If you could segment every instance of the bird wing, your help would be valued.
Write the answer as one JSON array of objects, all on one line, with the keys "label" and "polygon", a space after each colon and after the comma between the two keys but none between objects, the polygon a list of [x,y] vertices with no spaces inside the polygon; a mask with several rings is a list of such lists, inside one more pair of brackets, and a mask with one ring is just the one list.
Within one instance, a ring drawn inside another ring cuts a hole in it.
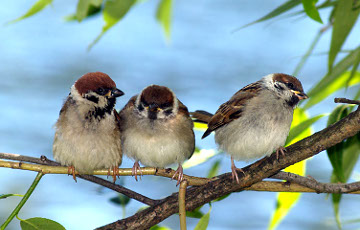
[{"label": "bird wing", "polygon": [[208,128],[202,137],[203,139],[207,136],[213,131],[231,122],[236,119],[240,118],[243,115],[244,107],[249,100],[256,96],[261,88],[261,84],[259,82],[255,82],[243,88],[233,95],[233,97],[228,101],[222,104],[211,119],[208,124]]}]

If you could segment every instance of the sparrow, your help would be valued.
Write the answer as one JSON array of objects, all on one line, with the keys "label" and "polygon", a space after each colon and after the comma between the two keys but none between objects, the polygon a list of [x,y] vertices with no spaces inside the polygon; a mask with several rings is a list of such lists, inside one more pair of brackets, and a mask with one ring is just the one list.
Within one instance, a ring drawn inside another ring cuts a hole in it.
[{"label": "sparrow", "polygon": [[79,78],[71,88],[68,96],[60,111],[59,117],[55,125],[55,135],[53,145],[53,155],[56,161],[66,166],[69,166],[69,175],[71,170],[76,182],[75,169],[81,174],[91,174],[94,170],[108,168],[110,173],[110,169],[113,168],[113,178],[115,183],[118,167],[122,161],[122,156],[120,136],[119,117],[114,107],[116,102],[116,98],[125,94],[122,91],[116,88],[116,84],[107,74],[100,72],[92,72],[86,74]]},{"label": "sparrow", "polygon": [[192,117],[200,122],[207,123],[208,127],[202,137],[203,138],[207,137],[211,132],[215,131],[215,141],[221,149],[231,156],[231,164],[232,178],[239,182],[237,171],[244,172],[235,166],[234,160],[248,161],[271,155],[276,149],[276,156],[278,160],[280,152],[284,156],[284,145],[289,132],[293,117],[293,112],[296,105],[302,100],[308,98],[303,89],[301,82],[296,77],[281,73],[275,73],[265,76],[260,80],[244,87],[237,92],[226,102],[221,105],[214,115],[205,111],[199,110],[192,113]]},{"label": "sparrow", "polygon": [[175,95],[169,88],[157,85],[150,85],[141,91],[139,95],[134,95],[120,112],[121,130],[122,133],[121,138],[123,153],[135,161],[132,170],[132,174],[137,181],[137,170],[141,171],[139,162],[146,166],[153,167],[164,167],[172,164],[177,163],[178,167],[172,178],[173,180],[178,174],[177,181],[177,186],[183,179],[183,172],[182,163],[191,157],[195,148],[195,142],[193,128],[193,123],[187,108]]}]

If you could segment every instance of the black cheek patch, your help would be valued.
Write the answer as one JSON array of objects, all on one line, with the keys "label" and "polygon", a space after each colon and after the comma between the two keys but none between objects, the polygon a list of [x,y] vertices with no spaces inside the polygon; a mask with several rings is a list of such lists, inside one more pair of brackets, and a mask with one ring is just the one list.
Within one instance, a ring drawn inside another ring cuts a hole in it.
[{"label": "black cheek patch", "polygon": [[293,95],[292,95],[291,99],[287,101],[287,103],[290,107],[294,107],[300,100],[297,96]]},{"label": "black cheek patch", "polygon": [[144,109],[144,108],[141,104],[136,108],[140,111],[143,111]]},{"label": "black cheek patch", "polygon": [[274,86],[275,88],[280,90],[284,90],[285,89],[281,86],[277,84],[274,84]]},{"label": "black cheek patch", "polygon": [[91,95],[93,96],[86,96],[85,98],[88,100],[93,102],[97,104],[99,102],[99,98],[95,96]]},{"label": "black cheek patch", "polygon": [[168,116],[172,114],[173,110],[171,109],[167,110],[165,110],[164,113],[167,117]]}]

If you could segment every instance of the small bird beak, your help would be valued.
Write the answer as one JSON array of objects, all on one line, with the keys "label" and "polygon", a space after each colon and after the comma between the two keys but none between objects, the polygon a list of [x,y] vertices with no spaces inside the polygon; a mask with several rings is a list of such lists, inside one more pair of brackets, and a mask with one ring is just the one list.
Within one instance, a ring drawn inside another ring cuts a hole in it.
[{"label": "small bird beak", "polygon": [[149,106],[149,110],[152,112],[157,112],[159,108],[159,106],[155,103],[151,103]]},{"label": "small bird beak", "polygon": [[292,91],[295,95],[296,96],[300,99],[299,100],[307,99],[309,97],[303,92],[297,91],[293,91],[292,89]]},{"label": "small bird beak", "polygon": [[106,94],[106,96],[117,97],[124,95],[124,92],[116,88],[114,89],[108,92],[110,93]]}]

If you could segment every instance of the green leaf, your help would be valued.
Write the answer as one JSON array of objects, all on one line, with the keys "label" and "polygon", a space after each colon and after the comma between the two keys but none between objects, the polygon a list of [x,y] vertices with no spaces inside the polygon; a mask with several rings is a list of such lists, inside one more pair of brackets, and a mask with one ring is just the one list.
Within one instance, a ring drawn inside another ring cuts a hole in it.
[{"label": "green leaf", "polygon": [[90,50],[101,38],[106,32],[123,18],[133,5],[136,1],[134,0],[115,0],[111,1],[106,1],[103,12],[103,16],[105,23],[105,24],[102,29],[102,31],[93,42],[89,45],[88,49]]},{"label": "green leaf", "polygon": [[204,206],[201,206],[192,211],[187,211],[186,214],[187,217],[196,218],[200,219],[200,218],[204,216],[204,214],[199,210]]},{"label": "green leaf", "polygon": [[357,72],[358,66],[359,68],[360,60],[360,52],[358,52],[357,56],[354,61],[353,68],[352,68],[350,76],[346,83],[346,88],[348,88],[350,86],[350,82],[355,76]]},{"label": "green leaf", "polygon": [[130,198],[122,194],[118,194],[117,196],[110,199],[111,202],[118,205],[125,206],[130,202]]},{"label": "green leaf", "polygon": [[[333,172],[331,178],[331,183],[346,183],[350,177],[355,165],[359,158],[360,152],[360,142],[359,140],[360,136],[360,133],[338,144],[331,148],[338,147],[335,149],[339,152],[331,152],[331,149],[327,149],[329,158],[333,166]],[[354,106],[352,105],[339,105],[334,111],[329,118],[328,125],[332,124],[338,120],[339,120],[349,113]],[[335,217],[338,226],[341,230],[341,225],[339,211],[339,205],[341,200],[342,194],[332,194],[332,198]],[[338,154],[335,158],[334,154]],[[343,175],[339,175],[340,172]],[[341,164],[341,166],[338,165]]]},{"label": "green leaf", "polygon": [[320,15],[317,8],[316,7],[316,2],[317,4],[318,0],[302,0],[302,3],[305,11],[308,16],[312,19],[318,22],[323,23],[321,19]]},{"label": "green leaf", "polygon": [[52,0],[38,0],[26,13],[18,18],[7,23],[8,24],[16,23],[17,22],[34,15],[42,10],[48,5],[52,3]]},{"label": "green leaf", "polygon": [[289,0],[272,11],[264,16],[256,20],[241,27],[235,30],[236,31],[244,28],[254,24],[268,20],[272,18],[280,15],[290,10],[295,7],[301,3],[301,0]]},{"label": "green leaf", "polygon": [[20,221],[20,225],[22,230],[65,230],[65,228],[60,224],[52,220],[44,218],[36,217],[37,218],[32,218]]},{"label": "green leaf", "polygon": [[151,227],[150,230],[172,230],[170,228],[156,225],[155,225]]},{"label": "green leaf", "polygon": [[342,89],[346,87],[347,83],[350,86],[356,85],[360,83],[360,72],[355,73],[355,74],[350,80],[351,74],[350,72],[346,72],[336,78],[333,79],[333,81],[329,82],[326,87],[321,87],[318,92],[313,92],[313,90],[311,90],[311,94],[312,94],[309,98],[307,103],[304,107],[304,108],[308,108],[318,103],[337,91]]},{"label": "green leaf", "polygon": [[207,124],[202,123],[198,122],[193,122],[194,124],[194,130],[201,131],[206,131],[208,127]]},{"label": "green leaf", "polygon": [[172,0],[161,0],[158,6],[158,8],[156,14],[156,18],[161,25],[163,29],[165,36],[166,39],[169,43],[171,36],[171,27],[172,7]]},{"label": "green leaf", "polygon": [[231,192],[230,194],[227,194],[218,198],[214,200],[213,201],[213,202],[217,202],[225,199],[229,196],[230,196]]},{"label": "green leaf", "polygon": [[12,196],[17,196],[22,197],[25,195],[15,194],[0,194],[0,199],[4,199]]},{"label": "green leaf", "polygon": [[202,149],[199,151],[195,151],[190,159],[184,162],[184,164],[182,165],[184,169],[187,168],[189,168],[200,164],[205,162],[212,157],[218,153],[213,149]]},{"label": "green leaf", "polygon": [[334,16],[333,28],[332,32],[330,50],[329,54],[328,67],[329,71],[330,71],[337,55],[346,39],[354,25],[358,17],[360,12],[360,8],[356,9],[353,9],[353,5],[354,1],[352,0],[338,0],[338,3],[335,9]]},{"label": "green leaf", "polygon": [[307,129],[314,123],[317,121],[321,118],[325,116],[325,114],[322,114],[315,116],[306,120],[299,124],[294,127],[291,128],[289,135],[287,138],[285,146],[286,145],[292,142],[292,140],[299,136],[301,134]]},{"label": "green leaf", "polygon": [[210,217],[211,207],[210,207],[209,211],[202,217],[201,218],[198,223],[195,227],[194,230],[206,230],[209,222]]},{"label": "green leaf", "polygon": [[210,169],[208,173],[207,178],[211,178],[217,176],[219,172],[221,160],[217,160],[217,162],[216,160]]}]

